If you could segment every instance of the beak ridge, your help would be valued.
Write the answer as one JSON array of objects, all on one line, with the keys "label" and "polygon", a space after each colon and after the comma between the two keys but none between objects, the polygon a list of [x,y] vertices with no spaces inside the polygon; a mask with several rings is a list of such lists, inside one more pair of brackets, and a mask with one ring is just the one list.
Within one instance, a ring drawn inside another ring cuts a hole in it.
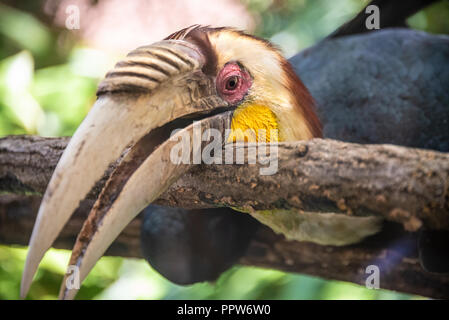
[{"label": "beak ridge", "polygon": [[21,298],[26,296],[37,268],[45,253],[49,249],[72,214],[97,181],[101,178],[111,163],[115,162],[127,147],[132,146],[149,132],[175,119],[191,114],[211,111],[217,106],[228,106],[217,94],[213,79],[203,74],[201,69],[205,62],[205,58],[196,46],[188,42],[180,40],[165,40],[152,45],[139,48],[133,51],[109,73],[100,84],[97,93],[99,97],[91,110],[75,133],[63,154],[50,181],[42,201],[31,237],[21,284]]}]

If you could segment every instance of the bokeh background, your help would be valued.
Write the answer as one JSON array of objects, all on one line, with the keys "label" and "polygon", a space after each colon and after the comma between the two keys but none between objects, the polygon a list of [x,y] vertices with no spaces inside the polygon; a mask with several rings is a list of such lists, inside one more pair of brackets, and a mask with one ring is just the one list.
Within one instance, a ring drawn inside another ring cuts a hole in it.
[{"label": "bokeh background", "polygon": [[[154,42],[184,27],[194,24],[236,27],[270,40],[279,46],[287,58],[322,39],[361,10],[369,2],[361,0],[191,0],[187,1],[167,0],[134,0],[130,1],[110,0],[47,0],[25,1],[0,1],[0,136],[15,134],[35,134],[45,136],[71,136],[94,102],[97,83],[117,60],[136,47]],[[214,283],[202,283],[190,286],[177,286],[167,281],[153,270],[144,260],[103,257],[85,281],[77,299],[353,299],[415,299],[419,297],[382,290],[371,290],[356,285],[295,274],[249,267],[235,267],[225,273]],[[69,251],[51,249],[47,254],[39,270],[29,295],[30,299],[56,299],[60,283],[69,258]],[[0,246],[0,299],[18,299],[21,275],[26,255],[25,248]],[[449,33],[449,1],[441,1],[408,19],[409,27],[435,33]],[[66,27],[66,21],[71,11],[71,4],[79,8],[80,28],[71,30]]]}]

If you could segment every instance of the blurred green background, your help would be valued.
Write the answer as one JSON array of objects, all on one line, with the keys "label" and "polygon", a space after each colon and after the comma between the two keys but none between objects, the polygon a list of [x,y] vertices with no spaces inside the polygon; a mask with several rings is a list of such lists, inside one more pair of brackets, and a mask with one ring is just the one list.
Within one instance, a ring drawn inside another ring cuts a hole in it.
[{"label": "blurred green background", "polygon": [[[78,1],[82,8],[80,30],[69,30],[58,22],[58,14],[65,13],[61,6],[78,2],[72,1],[63,1],[57,5],[51,1],[4,1],[0,3],[0,136],[16,134],[36,134],[44,136],[71,136],[88,111],[95,99],[96,86],[105,73],[126,51],[104,46],[92,37],[92,31],[100,28],[94,24],[83,34],[83,13],[107,11],[101,5],[104,1]],[[153,271],[144,260],[103,257],[83,284],[77,299],[316,299],[409,299],[418,297],[381,290],[371,290],[356,285],[306,276],[248,267],[235,267],[223,274],[216,283],[204,283],[183,287],[172,284]],[[363,8],[367,1],[353,0],[249,0],[236,1],[222,1],[221,15],[229,15],[228,25],[245,20],[245,24],[241,24],[255,34],[268,39],[280,46],[286,56],[290,56],[302,49],[312,45],[333,31]],[[45,257],[29,295],[30,299],[55,299],[69,256],[69,251],[51,249]],[[20,280],[26,253],[26,249],[0,246],[0,299],[19,299]],[[410,18],[408,22],[411,27],[435,33],[449,33],[449,0],[434,5]],[[202,17],[201,6],[208,2],[194,1],[198,9],[196,13]],[[118,28],[127,23],[122,20],[115,21]],[[109,30],[113,38],[115,30]],[[169,11],[160,14],[171,15]],[[89,21],[94,19],[90,13]]]}]

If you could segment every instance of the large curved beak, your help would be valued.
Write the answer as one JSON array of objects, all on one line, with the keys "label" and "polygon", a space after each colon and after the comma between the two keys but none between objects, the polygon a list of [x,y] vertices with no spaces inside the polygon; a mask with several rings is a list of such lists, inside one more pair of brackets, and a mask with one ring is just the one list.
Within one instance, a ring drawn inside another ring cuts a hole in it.
[{"label": "large curved beak", "polygon": [[[204,126],[229,126],[229,114],[203,119],[208,116],[224,111],[230,106],[217,95],[213,76],[205,75],[201,70],[206,62],[204,56],[196,46],[188,42],[179,40],[166,40],[133,51],[110,72],[99,86],[97,101],[72,138],[61,158],[54,172],[42,201],[31,237],[21,285],[21,297],[26,296],[37,268],[45,253],[51,246],[74,211],[111,164],[123,158],[109,179],[79,235],[72,254],[71,264],[78,266],[81,282],[107,248],[129,222],[147,205],[157,198],[186,169],[185,165],[173,163],[167,156],[175,141],[169,138],[171,130],[186,125],[194,119],[201,119]],[[77,290],[67,290],[64,281],[60,297],[72,298]],[[177,134],[193,134],[193,126],[189,126]]]}]

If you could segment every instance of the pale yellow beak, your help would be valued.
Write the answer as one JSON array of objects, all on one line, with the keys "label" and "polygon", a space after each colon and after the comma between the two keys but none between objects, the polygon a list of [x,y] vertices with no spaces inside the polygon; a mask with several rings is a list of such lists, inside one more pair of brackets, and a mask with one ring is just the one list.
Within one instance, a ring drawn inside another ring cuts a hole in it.
[{"label": "pale yellow beak", "polygon": [[[110,72],[99,86],[99,97],[90,112],[75,133],[57,165],[42,201],[31,238],[21,285],[21,297],[26,296],[37,268],[45,253],[51,246],[74,211],[111,164],[124,155],[123,159],[110,178],[90,214],[75,244],[70,263],[79,267],[81,282],[119,233],[143,208],[154,200],[189,167],[175,164],[167,158],[173,141],[168,139],[171,129],[193,122],[185,118],[200,119],[226,110],[230,106],[217,95],[213,77],[204,74],[201,69],[206,59],[194,44],[179,40],[167,40],[148,46],[139,48],[132,52]],[[229,113],[225,113],[202,120],[203,127],[215,127],[223,129],[230,126]],[[73,298],[77,290],[67,290],[64,280],[61,290],[61,298]],[[193,127],[189,126],[177,134],[192,134]]]}]

